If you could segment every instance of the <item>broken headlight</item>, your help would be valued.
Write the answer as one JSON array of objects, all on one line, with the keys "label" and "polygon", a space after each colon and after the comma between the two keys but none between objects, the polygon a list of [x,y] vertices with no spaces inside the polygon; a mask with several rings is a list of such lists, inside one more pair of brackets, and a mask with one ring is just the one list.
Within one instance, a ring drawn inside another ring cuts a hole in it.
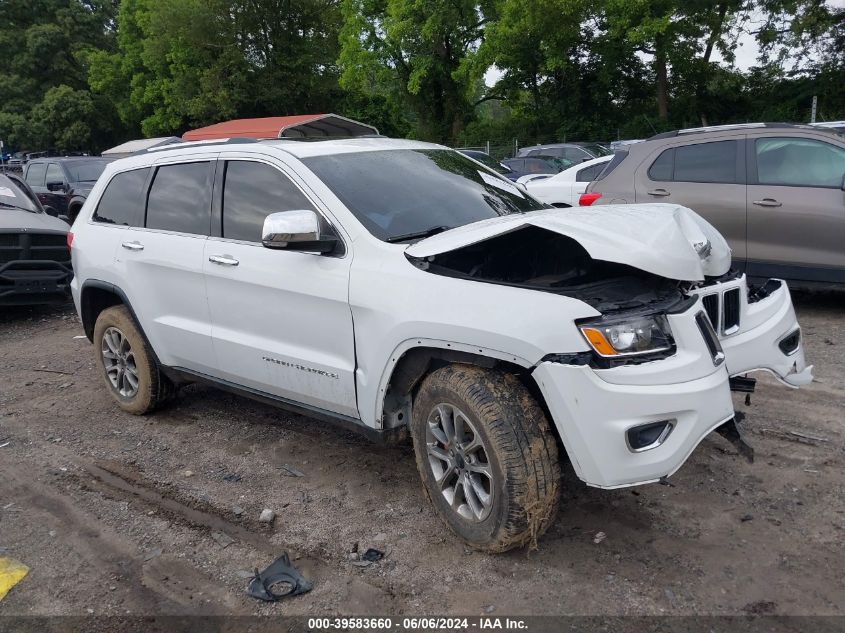
[{"label": "broken headlight", "polygon": [[605,358],[651,354],[669,351],[674,348],[674,342],[669,324],[665,315],[629,316],[618,318],[604,318],[598,321],[582,322],[578,327],[596,353]]}]

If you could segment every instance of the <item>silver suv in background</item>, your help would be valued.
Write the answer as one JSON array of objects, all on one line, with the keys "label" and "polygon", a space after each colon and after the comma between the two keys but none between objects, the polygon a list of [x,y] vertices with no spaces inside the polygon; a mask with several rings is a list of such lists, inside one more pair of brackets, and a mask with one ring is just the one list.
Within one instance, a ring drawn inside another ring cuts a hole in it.
[{"label": "silver suv in background", "polygon": [[598,143],[587,143],[578,142],[574,143],[558,143],[530,146],[525,147],[518,149],[517,158],[541,156],[549,156],[568,160],[574,163],[590,160],[612,154],[612,151],[603,145]]},{"label": "silver suv in background", "polygon": [[663,202],[687,206],[708,219],[725,237],[731,246],[734,265],[753,277],[775,277],[787,280],[794,286],[845,286],[845,138],[824,128],[799,125],[760,123],[682,130],[661,134],[621,150],[581,197],[580,205]]}]

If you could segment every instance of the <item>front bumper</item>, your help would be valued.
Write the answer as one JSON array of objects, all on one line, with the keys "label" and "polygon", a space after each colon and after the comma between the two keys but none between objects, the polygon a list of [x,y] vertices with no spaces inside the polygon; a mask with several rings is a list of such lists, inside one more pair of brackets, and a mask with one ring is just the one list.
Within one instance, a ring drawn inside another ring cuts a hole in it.
[{"label": "front bumper", "polygon": [[70,281],[73,275],[70,264],[46,260],[16,260],[0,265],[0,305],[23,305],[63,303],[68,300],[70,289]]},{"label": "front bumper", "polygon": [[[803,343],[800,339],[800,328],[797,321],[788,287],[785,282],[774,280],[770,283],[773,289],[768,295],[755,301],[750,301],[746,279],[744,274],[736,279],[705,286],[693,292],[704,298],[709,296],[712,303],[711,320],[719,336],[726,358],[726,364],[730,375],[734,376],[757,370],[769,371],[788,386],[796,388],[810,383],[813,378],[812,371],[813,367],[806,364]],[[735,298],[738,294],[738,317],[731,318],[730,327],[726,327],[726,296],[733,291]],[[788,354],[780,348],[781,341],[798,331],[799,335],[797,347],[788,347]],[[734,325],[735,318],[739,322]]]},{"label": "front bumper", "polygon": [[[535,367],[534,374],[577,475],[589,485],[602,488],[612,488],[654,482],[677,471],[704,437],[735,415],[725,368],[723,364],[704,377],[679,383],[652,385],[611,383],[603,379],[599,372],[590,367],[544,362]],[[675,426],[663,443],[652,449],[635,453],[626,442],[626,430],[640,425],[670,419]],[[603,370],[608,374],[617,370]]]}]

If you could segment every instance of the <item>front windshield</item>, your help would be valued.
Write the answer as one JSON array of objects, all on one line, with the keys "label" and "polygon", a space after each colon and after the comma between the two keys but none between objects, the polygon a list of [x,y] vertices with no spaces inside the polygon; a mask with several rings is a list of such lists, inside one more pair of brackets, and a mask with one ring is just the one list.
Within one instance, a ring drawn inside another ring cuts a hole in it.
[{"label": "front windshield", "polygon": [[69,175],[70,182],[95,182],[103,172],[105,168],[110,161],[99,160],[93,161],[77,161],[69,162],[65,165]]},{"label": "front windshield", "polygon": [[302,160],[332,191],[373,235],[385,241],[411,241],[434,233],[490,218],[540,209],[545,207],[506,179],[480,168],[478,164],[454,150],[391,150],[349,153],[311,157]]}]

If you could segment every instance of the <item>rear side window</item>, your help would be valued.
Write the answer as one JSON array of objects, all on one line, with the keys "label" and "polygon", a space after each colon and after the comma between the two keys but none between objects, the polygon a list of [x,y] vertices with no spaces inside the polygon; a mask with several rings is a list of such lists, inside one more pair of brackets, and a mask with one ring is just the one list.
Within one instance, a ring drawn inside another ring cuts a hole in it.
[{"label": "rear side window", "polygon": [[670,148],[662,152],[658,158],[654,162],[648,170],[648,176],[652,181],[665,182],[672,181],[673,177],[674,161],[674,148]]},{"label": "rear side window", "polygon": [[33,186],[44,186],[45,181],[46,167],[46,163],[37,163],[29,165],[25,179],[27,183]]},{"label": "rear side window", "polygon": [[845,149],[828,143],[811,139],[791,137],[782,138],[760,138],[755,141],[758,180],[760,184],[795,186],[841,188],[845,172]]},{"label": "rear side window", "polygon": [[147,228],[202,235],[208,235],[211,215],[210,200],[210,162],[195,162],[162,166],[157,169],[150,191],[147,204],[146,223]]},{"label": "rear side window", "polygon": [[629,153],[627,150],[617,150],[614,154],[612,159],[608,162],[603,164],[603,168],[596,177],[595,180],[598,181],[605,178],[613,171],[628,157]]},{"label": "rear side window", "polygon": [[114,176],[107,186],[98,204],[92,219],[96,222],[125,226],[141,226],[143,222],[144,196],[144,186],[147,180],[149,168],[144,168],[120,173]]},{"label": "rear side window", "polygon": [[663,152],[649,169],[649,176],[652,180],[661,181],[711,183],[737,183],[737,154],[739,145],[738,141],[730,140],[680,146]]},{"label": "rear side window", "polygon": [[223,238],[259,242],[262,236],[263,223],[266,216],[272,213],[306,209],[313,210],[313,206],[291,180],[276,168],[262,163],[243,161],[229,161],[226,165],[223,199]]},{"label": "rear side window", "polygon": [[601,163],[579,170],[576,175],[576,181],[581,182],[590,182],[596,179],[598,175],[605,167],[607,163]]}]

